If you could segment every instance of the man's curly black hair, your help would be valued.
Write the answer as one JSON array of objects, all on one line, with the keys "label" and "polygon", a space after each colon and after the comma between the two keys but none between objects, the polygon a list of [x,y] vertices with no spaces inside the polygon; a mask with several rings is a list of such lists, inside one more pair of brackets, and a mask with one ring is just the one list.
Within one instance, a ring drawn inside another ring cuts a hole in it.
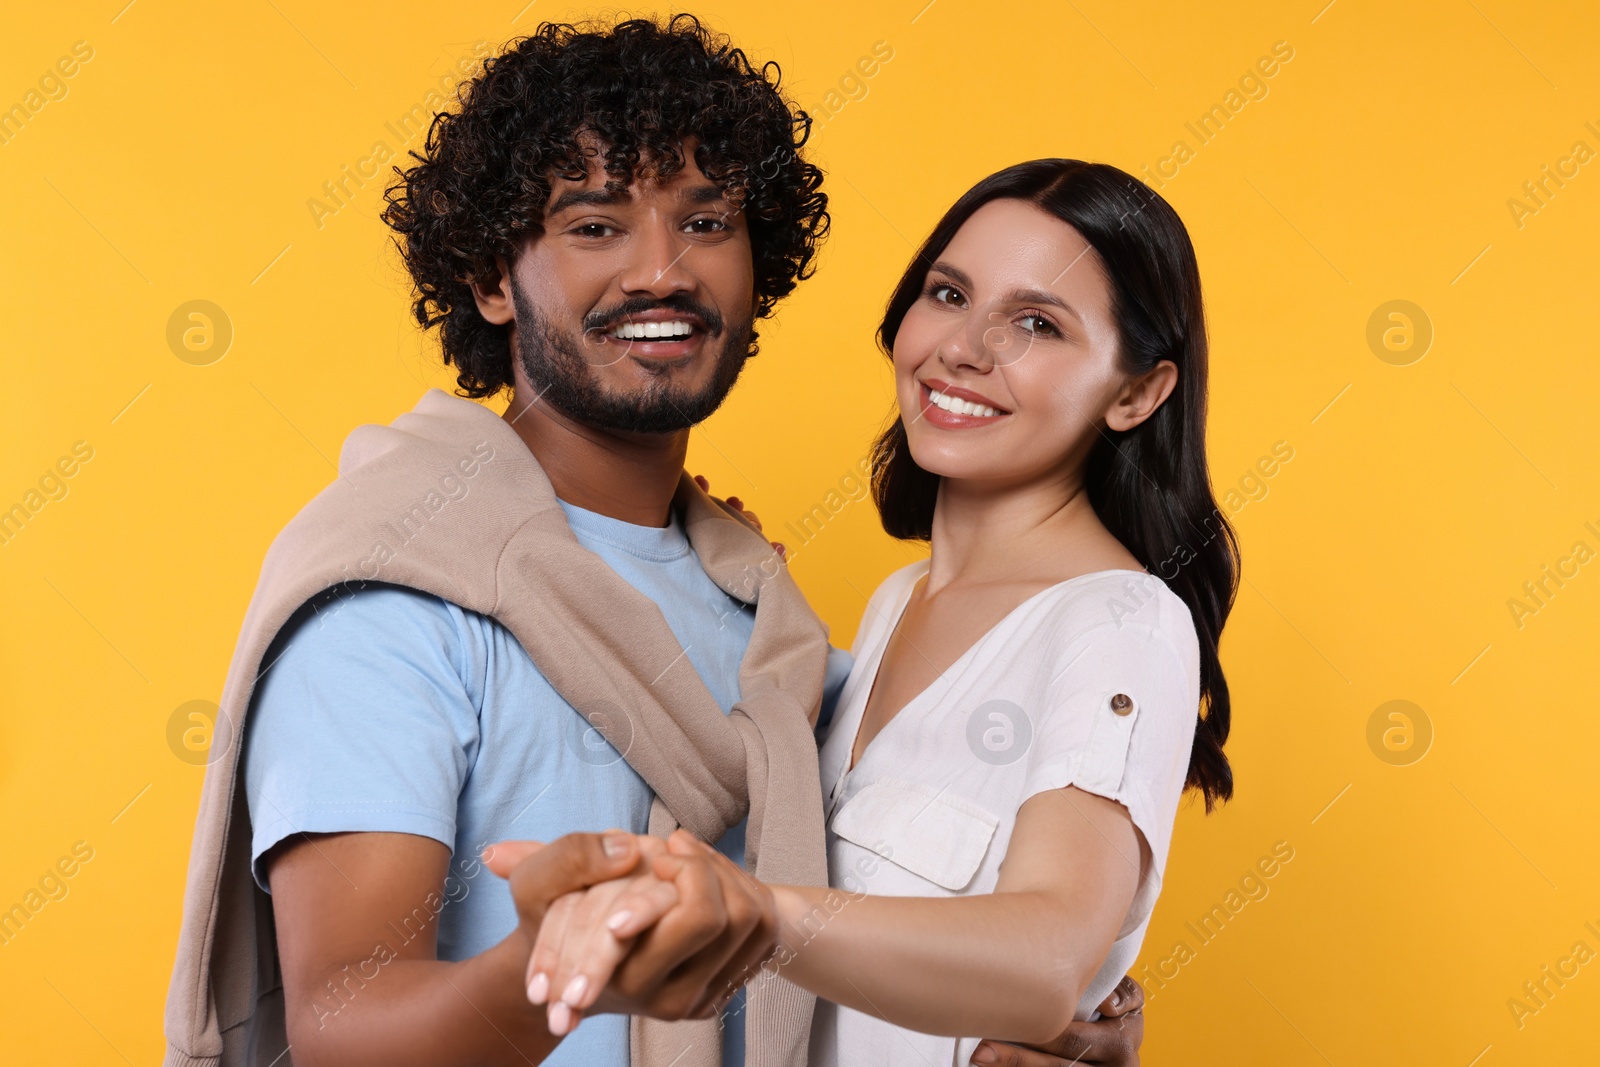
[{"label": "man's curly black hair", "polygon": [[471,279],[494,273],[496,254],[511,262],[521,241],[541,233],[552,173],[578,181],[586,174],[578,134],[590,130],[603,142],[607,186],[617,192],[630,186],[643,158],[655,175],[666,179],[686,164],[674,142],[683,136],[699,138],[693,161],[747,217],[753,254],[756,318],[763,318],[814,269],[814,255],[830,224],[820,169],[800,158],[812,119],[780,96],[775,62],[754,69],[744,53],[685,13],[660,22],[637,17],[609,26],[547,23],[486,60],[478,76],[458,89],[459,111],[436,113],[418,162],[386,190],[383,220],[398,233],[397,242],[417,290],[413,314],[424,328],[440,325],[444,362],[457,368],[458,394],[476,398],[493,396],[513,382],[508,326],[491,324],[480,315],[469,287]]}]

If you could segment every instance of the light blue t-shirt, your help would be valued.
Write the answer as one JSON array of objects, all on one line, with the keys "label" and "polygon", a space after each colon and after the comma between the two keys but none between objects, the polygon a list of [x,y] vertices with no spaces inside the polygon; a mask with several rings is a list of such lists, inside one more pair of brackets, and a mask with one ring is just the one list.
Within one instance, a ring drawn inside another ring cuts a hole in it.
[{"label": "light blue t-shirt", "polygon": [[[502,840],[552,840],[567,833],[615,828],[645,833],[653,793],[617,751],[552,688],[511,632],[493,619],[411,588],[375,583],[328,591],[303,607],[281,631],[268,653],[247,719],[242,760],[252,828],[252,863],[257,883],[268,889],[259,858],[272,846],[297,833],[365,831],[406,832],[436,839],[453,850],[438,917],[438,959],[459,960],[481,953],[507,936],[518,922],[507,882],[487,871],[477,859],[486,846]],[[755,609],[726,594],[706,576],[675,512],[668,528],[635,525],[561,502],[577,540],[658,605],[686,654],[672,669],[694,669],[726,713],[739,697],[739,668],[753,628]],[[627,1016],[597,1014],[559,1044],[547,1064],[625,1067],[630,1062]],[[743,1067],[743,993],[727,1007],[723,1065]],[[831,649],[822,716],[829,719],[851,663],[847,651]],[[725,833],[717,848],[743,864],[744,824]],[[392,925],[397,937],[414,936],[414,925]],[[330,993],[326,1011],[342,1004]]]}]

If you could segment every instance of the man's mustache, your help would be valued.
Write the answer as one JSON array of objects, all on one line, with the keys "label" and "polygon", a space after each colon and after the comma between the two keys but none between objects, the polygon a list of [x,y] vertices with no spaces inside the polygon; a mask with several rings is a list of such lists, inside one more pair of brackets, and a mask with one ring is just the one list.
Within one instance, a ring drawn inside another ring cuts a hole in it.
[{"label": "man's mustache", "polygon": [[584,329],[586,333],[596,330],[608,330],[622,319],[654,310],[668,310],[692,317],[700,322],[710,336],[718,336],[723,332],[724,322],[720,314],[713,309],[685,296],[675,296],[660,300],[644,297],[632,298],[614,307],[593,312],[584,319]]}]

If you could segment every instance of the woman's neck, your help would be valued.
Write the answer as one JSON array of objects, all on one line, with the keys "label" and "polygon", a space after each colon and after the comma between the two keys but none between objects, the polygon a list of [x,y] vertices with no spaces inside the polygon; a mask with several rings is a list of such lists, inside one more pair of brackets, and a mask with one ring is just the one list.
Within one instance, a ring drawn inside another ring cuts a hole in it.
[{"label": "woman's neck", "polygon": [[1081,479],[1059,476],[1018,486],[999,487],[946,478],[941,480],[932,521],[931,558],[924,592],[929,595],[952,583],[979,584],[1035,580],[1053,582],[1091,570],[1139,566],[1123,546],[1105,528],[1094,511]]}]

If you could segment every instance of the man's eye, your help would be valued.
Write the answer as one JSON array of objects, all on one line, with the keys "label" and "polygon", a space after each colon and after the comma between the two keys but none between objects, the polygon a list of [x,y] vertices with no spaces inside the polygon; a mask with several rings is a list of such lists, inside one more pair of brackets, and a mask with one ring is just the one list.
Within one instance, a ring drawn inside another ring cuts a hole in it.
[{"label": "man's eye", "polygon": [[710,217],[693,219],[688,224],[695,233],[706,234],[720,232],[728,228],[728,224],[723,219]]},{"label": "man's eye", "polygon": [[597,223],[589,223],[585,224],[581,224],[575,228],[573,232],[586,237],[602,237],[607,235],[605,231],[609,231],[613,228],[605,224]]}]

